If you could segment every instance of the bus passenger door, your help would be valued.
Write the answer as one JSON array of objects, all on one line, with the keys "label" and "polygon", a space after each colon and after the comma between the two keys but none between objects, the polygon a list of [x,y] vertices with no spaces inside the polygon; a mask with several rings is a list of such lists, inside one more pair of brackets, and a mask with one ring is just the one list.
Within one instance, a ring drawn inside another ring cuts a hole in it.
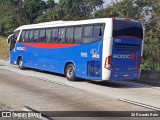
[{"label": "bus passenger door", "polygon": [[14,35],[13,34],[9,35],[9,37],[7,39],[7,43],[11,44],[10,45],[10,51],[12,51],[14,49],[16,41],[14,41]]},{"label": "bus passenger door", "polygon": [[20,31],[18,31],[20,30],[16,31],[8,37],[7,41],[10,45],[10,63],[12,64],[16,64],[17,59],[16,56],[16,51],[15,46],[17,45],[15,45]]},{"label": "bus passenger door", "polygon": [[15,47],[16,40],[15,42],[14,35],[12,33],[7,39],[8,44],[9,42],[10,50],[10,63],[13,64],[14,64],[14,52],[13,50]]}]

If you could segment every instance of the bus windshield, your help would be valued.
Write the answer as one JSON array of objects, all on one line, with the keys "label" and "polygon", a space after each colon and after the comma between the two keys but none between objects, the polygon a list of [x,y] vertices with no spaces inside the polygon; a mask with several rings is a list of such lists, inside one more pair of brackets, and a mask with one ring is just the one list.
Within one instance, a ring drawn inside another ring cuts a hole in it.
[{"label": "bus windshield", "polygon": [[143,30],[142,25],[138,22],[131,21],[127,20],[114,20],[113,23],[113,37],[124,36],[129,36],[136,37],[142,39],[143,39]]}]

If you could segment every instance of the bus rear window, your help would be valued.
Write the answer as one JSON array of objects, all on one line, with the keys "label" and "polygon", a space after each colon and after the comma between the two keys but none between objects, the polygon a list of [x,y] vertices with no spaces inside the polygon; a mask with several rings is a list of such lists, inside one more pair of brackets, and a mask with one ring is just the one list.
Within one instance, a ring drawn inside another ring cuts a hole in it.
[{"label": "bus rear window", "polygon": [[139,38],[143,39],[143,29],[141,24],[140,23],[126,20],[114,20],[113,23],[113,37],[124,36],[130,36]]}]

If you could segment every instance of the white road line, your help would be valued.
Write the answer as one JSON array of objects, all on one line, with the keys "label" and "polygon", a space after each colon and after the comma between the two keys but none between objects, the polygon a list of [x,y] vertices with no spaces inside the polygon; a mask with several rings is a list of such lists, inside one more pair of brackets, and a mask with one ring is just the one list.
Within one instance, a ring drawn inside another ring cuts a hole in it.
[{"label": "white road line", "polygon": [[[25,107],[21,109],[26,112],[31,112],[35,113],[36,112],[32,110]],[[51,120],[51,118],[47,118],[42,116],[43,117],[38,118],[40,117],[37,117],[38,119],[43,120]],[[38,113],[40,113],[39,111]]]},{"label": "white road line", "polygon": [[41,77],[35,76],[31,76],[31,77],[41,80],[53,83],[60,85],[64,85],[69,86],[67,84],[60,82],[55,81]]},{"label": "white road line", "polygon": [[138,102],[125,99],[119,99],[117,100],[121,101],[132,104],[143,107],[154,110],[159,111],[160,111],[160,108],[149,105],[142,103]]}]

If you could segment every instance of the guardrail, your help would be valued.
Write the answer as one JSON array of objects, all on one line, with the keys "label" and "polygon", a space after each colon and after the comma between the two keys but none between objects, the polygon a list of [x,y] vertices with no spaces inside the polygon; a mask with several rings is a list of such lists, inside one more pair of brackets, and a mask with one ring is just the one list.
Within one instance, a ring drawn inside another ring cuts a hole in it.
[{"label": "guardrail", "polygon": [[148,70],[142,70],[141,73],[141,77],[140,75],[139,81],[146,82],[148,83],[160,85],[160,72]]}]

